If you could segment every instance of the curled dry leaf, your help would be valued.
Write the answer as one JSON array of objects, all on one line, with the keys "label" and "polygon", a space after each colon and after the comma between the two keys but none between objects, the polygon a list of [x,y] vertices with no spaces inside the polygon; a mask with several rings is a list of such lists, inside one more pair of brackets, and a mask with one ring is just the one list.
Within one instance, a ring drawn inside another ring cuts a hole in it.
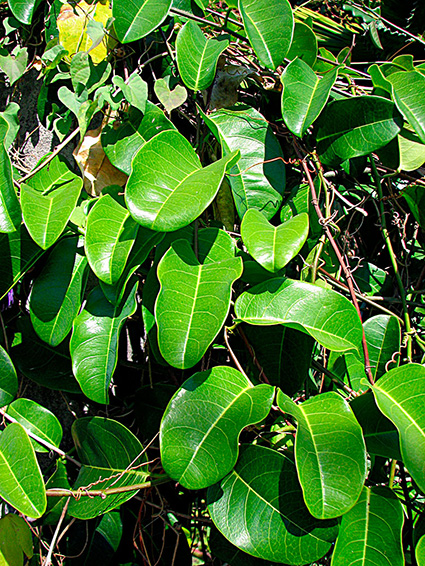
[{"label": "curled dry leaf", "polygon": [[252,74],[251,70],[243,66],[233,65],[227,65],[222,68],[218,67],[212,89],[209,109],[211,110],[229,107],[233,106],[238,100],[238,88],[242,81]]}]

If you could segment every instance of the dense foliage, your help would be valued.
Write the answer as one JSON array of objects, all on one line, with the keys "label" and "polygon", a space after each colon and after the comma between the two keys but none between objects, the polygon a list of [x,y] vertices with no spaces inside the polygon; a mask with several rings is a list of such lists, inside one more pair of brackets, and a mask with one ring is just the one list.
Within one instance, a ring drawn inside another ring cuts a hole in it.
[{"label": "dense foliage", "polygon": [[[425,266],[425,70],[424,45],[425,11],[420,0],[290,1],[126,0],[61,1],[11,0],[1,2],[0,80],[4,105],[0,110],[0,397],[3,426],[0,435],[0,563],[120,565],[287,565],[378,566],[425,565]],[[55,148],[29,171],[19,158],[22,141],[19,119],[27,111],[36,114],[42,131],[52,132]],[[20,108],[21,93],[31,82],[38,93],[37,108]],[[72,164],[63,154],[74,146]]]}]

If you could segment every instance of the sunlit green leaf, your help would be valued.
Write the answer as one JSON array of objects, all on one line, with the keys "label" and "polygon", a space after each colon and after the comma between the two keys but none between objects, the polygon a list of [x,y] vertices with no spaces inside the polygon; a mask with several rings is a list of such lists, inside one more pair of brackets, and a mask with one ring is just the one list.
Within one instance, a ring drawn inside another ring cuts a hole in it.
[{"label": "sunlit green leaf", "polygon": [[402,71],[391,74],[388,79],[392,86],[392,94],[397,107],[404,116],[409,122],[423,143],[425,143],[425,111],[423,95],[425,91],[425,76],[421,73],[417,71],[406,72]]},{"label": "sunlit green leaf", "polygon": [[0,407],[9,404],[15,397],[18,391],[18,380],[15,368],[9,355],[4,348],[0,344]]},{"label": "sunlit green leaf", "polygon": [[4,143],[8,137],[10,127],[9,124],[3,116],[0,116],[0,206],[0,232],[13,232],[18,229],[21,222],[21,212],[18,200],[13,183],[12,170],[10,159],[7,152],[7,148]]},{"label": "sunlit green leaf", "polygon": [[114,0],[112,7],[112,14],[115,20],[114,27],[118,38],[121,43],[128,43],[143,38],[161,24],[168,14],[172,0],[143,0],[143,2],[130,2],[126,0]]}]

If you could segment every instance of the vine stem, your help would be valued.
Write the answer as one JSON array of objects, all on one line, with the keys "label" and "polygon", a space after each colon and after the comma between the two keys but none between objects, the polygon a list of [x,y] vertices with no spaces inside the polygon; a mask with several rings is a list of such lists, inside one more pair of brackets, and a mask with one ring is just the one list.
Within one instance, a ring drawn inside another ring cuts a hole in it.
[{"label": "vine stem", "polygon": [[46,558],[42,566],[50,566],[52,559],[53,551],[56,545],[60,530],[61,526],[66,515],[67,510],[70,500],[69,496],[64,505],[63,509],[55,530]]},{"label": "vine stem", "polygon": [[224,326],[224,337],[226,345],[231,356],[236,366],[241,373],[248,379],[249,379],[244,370],[238,359],[234,353],[230,345],[228,335],[228,327]]},{"label": "vine stem", "polygon": [[305,158],[302,158],[297,146],[294,144],[295,150],[299,158],[310,188],[312,197],[312,202],[320,222],[329,240],[343,271],[349,290],[351,298],[360,319],[362,331],[362,342],[365,364],[365,371],[369,382],[373,387],[374,383],[374,380],[371,369],[367,344],[361,317],[361,313],[353,283],[353,278],[349,268],[346,264],[337,244],[334,239],[331,231],[323,215],[319,205],[313,180]]},{"label": "vine stem", "polygon": [[371,165],[372,176],[378,195],[381,231],[387,248],[395,275],[401,299],[407,339],[407,356],[410,362],[412,358],[412,332],[405,291],[398,267],[397,259],[393,249],[386,222],[381,180],[373,157],[371,154],[369,158]]},{"label": "vine stem", "polygon": [[49,497],[72,497],[78,500],[83,496],[87,496],[91,498],[95,497],[99,497],[103,499],[109,495],[119,494],[129,492],[150,488],[171,481],[171,479],[167,476],[163,476],[152,481],[149,481],[138,484],[128,485],[112,488],[108,488],[101,490],[78,489],[76,490],[57,488],[46,489],[46,495]]}]

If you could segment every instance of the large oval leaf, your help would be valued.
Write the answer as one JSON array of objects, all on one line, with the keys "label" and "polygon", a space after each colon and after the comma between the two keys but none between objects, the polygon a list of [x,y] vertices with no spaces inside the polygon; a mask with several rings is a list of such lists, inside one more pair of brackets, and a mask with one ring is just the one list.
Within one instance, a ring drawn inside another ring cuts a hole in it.
[{"label": "large oval leaf", "polygon": [[337,167],[341,162],[354,157],[367,155],[379,149],[395,138],[402,128],[402,117],[392,102],[381,97],[369,95],[334,101],[329,104],[321,115],[317,138],[317,149],[324,164]]},{"label": "large oval leaf", "polygon": [[96,203],[89,213],[87,220],[85,244],[85,249],[90,266],[99,279],[109,285],[116,284],[123,272],[129,255],[135,240],[139,226],[130,215],[128,211],[109,195],[105,194]]},{"label": "large oval leaf", "polygon": [[143,38],[158,27],[164,20],[167,16],[173,0],[144,0],[137,2],[129,2],[126,0],[113,0],[112,13],[114,20],[114,27],[118,38],[121,43],[128,43]]},{"label": "large oval leaf", "polygon": [[8,0],[9,6],[13,14],[18,21],[23,24],[30,24],[32,20],[33,14],[37,6],[39,5],[41,0]]},{"label": "large oval leaf", "polygon": [[158,342],[161,353],[167,362],[178,368],[190,368],[200,360],[222,327],[229,312],[232,286],[233,282],[241,276],[243,267],[241,259],[235,257],[221,261],[202,264],[199,263],[192,249],[185,240],[177,240],[163,257],[158,266],[158,277],[161,287],[155,306],[155,316],[158,328]]},{"label": "large oval leaf", "polygon": [[241,153],[241,159],[230,171],[228,177],[238,214],[241,220],[248,208],[255,208],[261,211],[268,220],[275,215],[281,204],[286,180],[282,149],[266,119],[258,111],[251,107],[243,105],[237,105],[234,110],[224,109],[207,115],[202,113],[203,118],[217,140],[220,141],[223,155],[239,149]]},{"label": "large oval leaf", "polygon": [[331,566],[351,566],[355,564],[359,566],[404,566],[404,559],[401,541],[401,535],[404,519],[402,506],[395,494],[389,489],[385,487],[365,487],[356,505],[347,513],[343,516],[339,533],[332,558]]},{"label": "large oval leaf", "polygon": [[[76,420],[72,427],[72,435],[77,451],[79,459],[83,465],[73,488],[76,489],[94,484],[93,490],[102,490],[140,484],[147,480],[148,473],[146,452],[137,438],[125,426],[114,420],[98,417],[85,417]],[[135,490],[98,497],[83,496],[79,499],[72,499],[68,508],[70,515],[82,519],[88,519],[96,517],[111,510],[125,502],[137,493],[137,486]]]},{"label": "large oval leaf", "polygon": [[425,491],[425,414],[424,410],[425,392],[425,367],[419,364],[411,363],[391,370],[376,382],[372,389],[379,408],[386,417],[392,421],[399,431],[400,439],[400,447],[403,461],[414,480],[422,491]]},{"label": "large oval leaf", "polygon": [[336,518],[347,512],[356,502],[362,489],[366,476],[366,450],[361,428],[347,402],[335,392],[328,392],[309,399],[298,406],[290,398],[279,391],[277,399],[280,409],[294,417],[298,423],[295,445],[295,456],[298,475],[307,507],[313,516],[322,519]]},{"label": "large oval leaf", "polygon": [[22,216],[20,207],[13,183],[12,168],[10,159],[5,144],[6,139],[10,128],[9,124],[3,116],[0,116],[0,232],[14,232],[20,225]]},{"label": "large oval leaf", "polygon": [[151,139],[141,148],[133,159],[132,170],[126,189],[126,203],[131,215],[138,223],[147,228],[158,231],[174,231],[191,223],[207,208],[214,198],[222,181],[227,168],[238,159],[238,152],[234,152],[202,169],[198,158],[189,142],[178,131],[163,131]]},{"label": "large oval leaf", "polygon": [[207,496],[208,508],[213,522],[225,537],[236,546],[245,552],[264,559],[289,564],[307,564],[317,560],[327,553],[338,532],[336,522],[332,520],[322,521],[311,516],[303,501],[301,488],[299,484],[294,463],[287,455],[261,446],[241,446],[239,459],[233,471],[217,484],[209,488]]},{"label": "large oval leaf", "polygon": [[310,334],[315,340],[328,349],[337,351],[358,350],[362,337],[362,329],[360,320],[354,307],[347,299],[338,293],[311,284],[284,278],[274,278],[258,285],[242,294],[236,301],[235,306],[236,317],[247,323],[257,325],[264,325],[283,324]]},{"label": "large oval leaf", "polygon": [[307,130],[317,118],[327,102],[331,89],[336,79],[338,72],[337,68],[325,74],[322,80],[317,76],[307,63],[297,57],[285,69],[281,76],[281,81],[283,86],[282,95],[282,116],[289,130],[299,137],[303,137]]},{"label": "large oval leaf", "polygon": [[161,460],[165,471],[174,479],[188,489],[201,489],[212,485],[224,477],[235,465],[238,454],[238,439],[242,429],[265,419],[270,410],[274,395],[274,388],[264,383],[254,387],[247,377],[231,367],[216,367],[208,371],[195,373],[192,377],[186,380],[170,401],[162,419],[160,431]]},{"label": "large oval leaf", "polygon": [[75,320],[70,345],[70,349],[74,374],[83,391],[87,397],[99,403],[108,403],[108,389],[118,358],[118,340],[121,328],[127,318],[135,312],[137,304],[135,295],[138,283],[136,279],[126,292],[121,302],[113,306],[105,297],[100,287],[94,288],[87,300],[85,307]]},{"label": "large oval leaf", "polygon": [[214,79],[217,63],[222,52],[228,47],[229,43],[227,36],[223,36],[216,38],[206,38],[197,24],[190,19],[179,32],[176,42],[176,51],[178,70],[184,84],[193,91],[204,90],[210,86]]},{"label": "large oval leaf", "polygon": [[247,35],[254,50],[261,63],[274,71],[284,60],[289,50],[292,41],[294,26],[294,18],[291,6],[288,0],[239,0],[239,8]]},{"label": "large oval leaf", "polygon": [[31,321],[35,331],[42,340],[54,347],[60,344],[71,330],[72,324],[80,309],[88,272],[87,260],[84,255],[82,241],[78,242],[78,237],[64,239],[57,244],[50,255],[44,268],[34,282],[29,301]]},{"label": "large oval leaf", "polygon": [[250,209],[245,213],[241,226],[241,235],[244,243],[248,251],[254,258],[259,263],[266,269],[271,272],[276,272],[283,268],[286,264],[298,254],[307,239],[309,228],[309,221],[307,213],[299,214],[278,227],[274,227],[264,216],[262,213],[255,209]]},{"label": "large oval leaf", "polygon": [[0,344],[0,407],[9,404],[15,397],[18,391],[18,380],[15,368],[9,355],[4,348]]},{"label": "large oval leaf", "polygon": [[407,72],[403,71],[394,73],[388,76],[387,79],[392,85],[392,94],[397,107],[414,129],[423,143],[425,143],[425,110],[424,103],[425,81],[425,76],[421,73],[417,71],[413,71]]},{"label": "large oval leaf", "polygon": [[17,423],[11,423],[0,434],[0,496],[21,513],[32,518],[38,518],[44,513],[47,503],[44,482],[35,455],[33,448],[27,434],[22,426]]}]

